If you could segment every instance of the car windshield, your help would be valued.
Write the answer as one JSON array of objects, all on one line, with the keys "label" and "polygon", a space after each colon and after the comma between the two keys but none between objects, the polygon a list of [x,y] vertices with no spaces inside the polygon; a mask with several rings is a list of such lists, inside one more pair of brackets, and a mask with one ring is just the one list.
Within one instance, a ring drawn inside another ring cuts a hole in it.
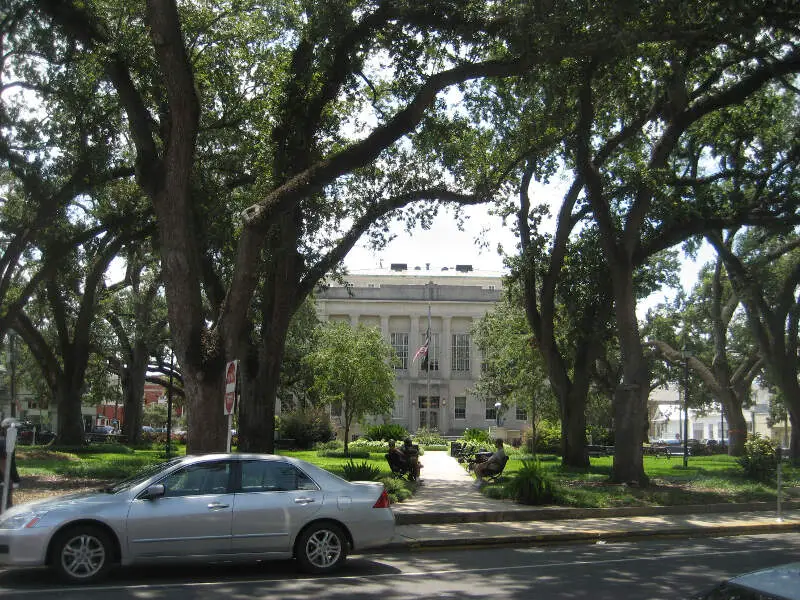
[{"label": "car windshield", "polygon": [[180,462],[183,457],[177,457],[168,461],[151,465],[145,467],[134,475],[112,486],[106,487],[104,491],[110,494],[116,494],[126,491],[148,479],[160,472]]}]

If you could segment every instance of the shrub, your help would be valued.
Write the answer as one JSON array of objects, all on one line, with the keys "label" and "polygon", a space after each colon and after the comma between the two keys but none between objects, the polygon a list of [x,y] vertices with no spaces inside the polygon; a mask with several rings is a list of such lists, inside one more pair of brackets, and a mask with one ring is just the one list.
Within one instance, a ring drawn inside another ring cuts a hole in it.
[{"label": "shrub", "polygon": [[524,446],[527,452],[534,454],[539,452],[552,453],[560,453],[561,449],[561,428],[559,423],[551,423],[547,421],[542,421],[537,424],[536,448],[533,445],[533,433],[530,429],[524,433]]},{"label": "shrub", "polygon": [[351,460],[342,466],[345,478],[349,481],[376,481],[380,480],[381,472],[379,468],[363,460],[360,464],[356,464]]},{"label": "shrub", "polygon": [[408,486],[412,484],[404,479],[392,477],[385,477],[380,480],[383,483],[392,503],[396,503],[404,501],[412,496],[412,492]]},{"label": "shrub", "polygon": [[409,433],[402,425],[396,424],[381,424],[369,427],[363,437],[365,440],[375,441],[402,440],[408,437]]},{"label": "shrub", "polygon": [[326,451],[343,451],[343,442],[339,440],[334,439],[326,442],[318,442],[314,445],[313,449],[317,451],[318,453]]},{"label": "shrub", "polygon": [[380,453],[381,452],[388,452],[388,442],[380,440],[368,440],[364,438],[360,438],[348,444],[348,450],[354,450],[372,452]]},{"label": "shrub", "polygon": [[475,442],[479,444],[492,444],[493,442],[488,431],[480,428],[469,428],[464,431],[463,438],[466,441],[471,442]]},{"label": "shrub", "polygon": [[442,445],[447,446],[447,442],[438,431],[429,430],[425,428],[420,428],[414,435],[414,443],[425,446]]},{"label": "shrub", "polygon": [[334,431],[327,413],[322,407],[309,407],[281,416],[281,439],[295,439],[295,446],[299,449],[311,449],[316,442],[327,442],[333,439]]},{"label": "shrub", "polygon": [[353,458],[368,459],[370,456],[370,452],[363,450],[354,450],[350,449],[346,454],[342,449],[337,450],[321,450],[317,452],[317,455],[321,457],[332,458]]},{"label": "shrub", "polygon": [[737,462],[742,466],[747,477],[759,481],[766,481],[772,478],[776,474],[778,457],[776,447],[769,439],[763,438],[758,434],[750,435],[745,443],[743,456],[740,457]]},{"label": "shrub", "polygon": [[522,466],[515,475],[506,485],[506,493],[521,504],[535,505],[551,503],[554,498],[554,490],[551,476],[543,468],[538,460],[522,460]]}]

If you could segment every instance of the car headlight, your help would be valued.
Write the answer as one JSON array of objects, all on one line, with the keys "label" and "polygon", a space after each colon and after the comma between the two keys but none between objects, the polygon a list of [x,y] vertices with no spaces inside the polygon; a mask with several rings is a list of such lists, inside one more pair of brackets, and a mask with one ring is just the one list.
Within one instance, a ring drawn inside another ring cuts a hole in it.
[{"label": "car headlight", "polygon": [[26,511],[0,518],[0,530],[4,530],[30,528],[35,527],[44,516],[47,513],[43,511],[38,512]]}]

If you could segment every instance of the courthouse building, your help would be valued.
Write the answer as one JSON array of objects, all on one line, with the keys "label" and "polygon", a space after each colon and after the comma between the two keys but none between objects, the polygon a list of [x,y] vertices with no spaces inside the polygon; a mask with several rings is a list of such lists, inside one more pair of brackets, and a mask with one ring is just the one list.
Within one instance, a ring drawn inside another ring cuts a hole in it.
[{"label": "courthouse building", "polygon": [[[457,435],[470,427],[490,428],[500,422],[506,429],[518,431],[526,428],[528,415],[524,407],[509,407],[498,415],[495,406],[497,399],[479,400],[472,391],[480,375],[482,358],[472,338],[471,329],[501,298],[501,273],[476,271],[469,264],[433,269],[429,265],[410,267],[399,262],[386,269],[351,272],[346,278],[347,286],[333,283],[317,296],[318,313],[323,321],[343,321],[355,326],[362,324],[379,328],[385,338],[394,348],[399,358],[396,368],[395,401],[391,422],[401,424],[412,432],[422,428],[434,429],[445,435]],[[429,370],[423,370],[420,359],[413,360],[417,350],[425,343],[430,314],[431,334],[428,357]]]}]

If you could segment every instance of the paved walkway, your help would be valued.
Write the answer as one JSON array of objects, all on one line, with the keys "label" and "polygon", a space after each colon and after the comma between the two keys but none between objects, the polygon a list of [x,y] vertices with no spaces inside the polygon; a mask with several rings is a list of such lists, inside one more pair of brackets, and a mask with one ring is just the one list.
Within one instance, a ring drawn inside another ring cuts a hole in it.
[{"label": "paved walkway", "polygon": [[649,536],[691,536],[800,531],[800,504],[787,505],[779,521],[775,505],[763,503],[732,505],[616,508],[612,509],[577,509],[557,507],[538,508],[520,505],[512,501],[494,500],[484,497],[473,484],[474,480],[459,463],[446,452],[427,451],[421,458],[423,466],[420,486],[414,497],[393,507],[397,524],[395,537],[390,545],[392,549],[519,543],[588,542]]}]

